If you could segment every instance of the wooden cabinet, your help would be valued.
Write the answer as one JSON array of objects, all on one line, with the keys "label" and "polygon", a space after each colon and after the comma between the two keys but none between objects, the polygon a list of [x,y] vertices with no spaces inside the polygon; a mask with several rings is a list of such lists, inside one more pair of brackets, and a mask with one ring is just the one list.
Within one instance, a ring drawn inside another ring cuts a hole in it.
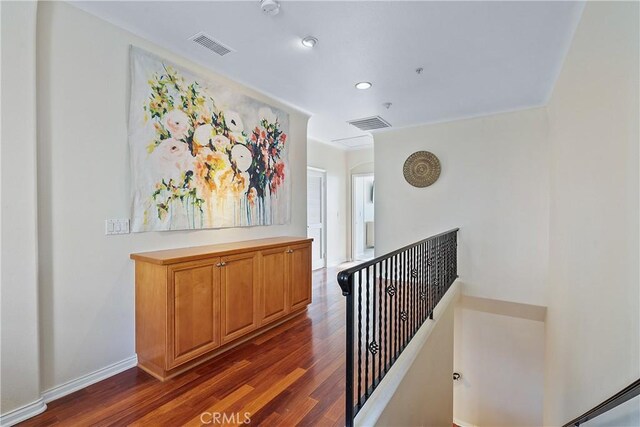
[{"label": "wooden cabinet", "polygon": [[134,254],[130,257],[136,261],[136,346],[139,367],[162,380],[166,379],[210,358],[251,337],[303,311],[311,301],[311,238],[274,238],[218,245]]},{"label": "wooden cabinet", "polygon": [[220,280],[215,265],[181,265],[169,268],[169,310],[171,322],[169,328],[171,349],[168,355],[168,366],[172,368],[220,346],[220,330],[215,319],[220,317]]},{"label": "wooden cabinet", "polygon": [[271,321],[282,317],[290,312],[289,295],[289,280],[290,274],[287,269],[288,265],[287,248],[280,247],[262,252],[262,266],[263,270],[261,276],[262,281],[260,289],[259,304],[259,324],[265,324]]},{"label": "wooden cabinet", "polygon": [[221,304],[222,308],[221,317],[222,341],[226,343],[255,329],[257,325],[258,317],[256,309],[258,298],[259,265],[257,260],[259,253],[251,252],[222,258],[220,270],[221,280]]},{"label": "wooden cabinet", "polygon": [[311,287],[311,274],[312,270],[311,263],[311,245],[304,244],[292,246],[288,251],[289,256],[290,292],[290,305],[292,312],[305,307],[311,303],[312,296]]}]

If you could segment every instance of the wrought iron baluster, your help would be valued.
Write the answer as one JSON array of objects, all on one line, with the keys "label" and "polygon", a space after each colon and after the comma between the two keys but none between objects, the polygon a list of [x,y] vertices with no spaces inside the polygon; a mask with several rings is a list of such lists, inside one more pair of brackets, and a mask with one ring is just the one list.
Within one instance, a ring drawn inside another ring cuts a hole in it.
[{"label": "wrought iron baluster", "polygon": [[379,321],[378,332],[378,344],[379,348],[378,355],[378,384],[383,376],[382,371],[382,352],[381,348],[382,344],[382,338],[383,322],[382,318],[383,290],[382,284],[379,277],[380,269],[379,262],[374,265],[374,282],[378,288],[378,317]]},{"label": "wrought iron baluster", "polygon": [[433,319],[433,312],[435,305],[436,292],[435,279],[434,268],[435,270],[434,261],[434,255],[433,257],[434,249],[434,242],[432,239],[428,244],[428,279],[430,290],[430,295],[431,297],[429,309],[429,315],[430,319]]},{"label": "wrought iron baluster", "polygon": [[442,264],[441,241],[441,237],[436,238],[436,248],[437,270],[438,280],[437,278],[438,290],[437,299],[439,300],[441,296],[442,284]]},{"label": "wrought iron baluster", "polygon": [[362,395],[361,389],[362,391],[362,271],[358,271],[358,335],[358,365],[357,363],[358,371],[358,385],[357,389],[358,397],[358,407],[362,407],[362,403],[361,399]]},{"label": "wrought iron baluster", "polygon": [[[355,415],[354,406],[354,347],[354,288],[353,284],[354,276],[350,275],[347,280],[346,323],[346,378],[347,382],[345,385],[345,409],[346,427],[352,427]],[[361,406],[360,395],[358,392],[358,410]]]},{"label": "wrought iron baluster", "polygon": [[404,316],[402,324],[402,334],[403,342],[402,349],[406,348],[407,342],[407,328],[409,321],[409,311],[408,299],[409,289],[405,286],[403,286],[403,296],[404,312]]},{"label": "wrought iron baluster", "polygon": [[[416,307],[418,308],[416,326],[416,332],[422,324],[422,281],[418,281],[415,287],[417,291],[416,298]],[[418,245],[418,250],[422,253],[422,245]],[[424,266],[420,265],[420,270],[422,270]]]},{"label": "wrought iron baluster", "polygon": [[404,350],[405,345],[407,341],[406,335],[407,327],[407,289],[400,281],[398,277],[396,277],[398,284],[402,290],[402,310],[400,313],[401,326],[400,331],[400,337],[402,345],[400,347],[400,351]]},{"label": "wrought iron baluster", "polygon": [[380,355],[382,359],[381,365],[383,370],[383,375],[387,373],[387,353],[389,353],[389,349],[387,347],[387,318],[389,314],[387,310],[388,299],[387,290],[384,284],[384,280],[382,278],[382,268],[385,264],[382,262],[378,263],[378,267],[380,275],[380,288],[383,289],[384,299],[384,326],[382,329],[382,337],[380,341]]},{"label": "wrought iron baluster", "polygon": [[443,236],[438,237],[438,243],[439,265],[439,292],[438,299],[440,299],[443,293],[444,283],[444,275],[443,266],[444,262],[443,241]]},{"label": "wrought iron baluster", "polygon": [[[419,286],[420,292],[420,299],[421,297],[420,306],[420,321],[421,325],[424,322],[425,318],[426,300],[427,302],[428,296],[425,285],[422,281]],[[422,244],[418,245],[417,250],[418,250],[422,251],[424,246],[425,245]]]},{"label": "wrought iron baluster", "polygon": [[371,354],[371,385],[375,387],[376,381],[376,355],[377,351],[376,334],[376,329],[377,325],[376,318],[376,302],[377,302],[375,286],[375,278],[369,279],[373,272],[373,268],[367,268],[367,286],[369,287],[371,282],[371,290],[373,295],[371,308],[372,320],[372,327],[371,342],[368,343],[368,349]]},{"label": "wrought iron baluster", "polygon": [[396,288],[395,302],[396,310],[395,326],[394,337],[394,362],[396,359],[398,354],[399,346],[399,339],[398,334],[399,330],[400,300],[400,296],[401,294],[400,289],[397,285],[397,256],[394,256],[392,261],[393,269],[393,276],[392,280],[395,288]]},{"label": "wrought iron baluster", "polygon": [[[401,264],[402,268],[401,269],[402,273],[400,279],[405,295],[405,299],[410,290],[407,284],[405,278],[406,271],[405,262],[406,255],[404,251],[401,254]],[[410,320],[407,316],[407,320],[404,322],[403,329],[403,339],[406,345],[406,329]],[[405,310],[408,316],[410,312],[409,307],[405,307]]]},{"label": "wrought iron baluster", "polygon": [[387,353],[384,355],[388,358],[385,362],[385,369],[391,364],[391,356],[392,352],[389,349],[393,350],[393,336],[390,331],[393,326],[393,295],[389,291],[389,257],[384,262],[385,285],[386,293],[389,297],[389,301],[386,308],[389,312],[386,319],[389,319],[389,314],[391,317],[391,321],[388,326],[385,328],[387,336],[386,340],[387,344]]},{"label": "wrought iron baluster", "polygon": [[454,268],[455,278],[459,277],[458,276],[457,261],[457,248],[458,244],[457,239],[457,233],[454,232],[454,249],[455,253],[454,262]]},{"label": "wrought iron baluster", "polygon": [[416,287],[412,283],[409,276],[407,278],[407,282],[408,286],[411,291],[412,298],[411,311],[411,324],[409,336],[412,337],[414,333],[417,322],[417,315],[418,311],[417,306],[417,301],[415,297],[416,293]]},{"label": "wrought iron baluster", "polygon": [[368,379],[369,369],[369,353],[368,349],[370,325],[370,308],[370,292],[369,288],[368,267],[365,271],[366,281],[365,287],[366,291],[366,300],[365,307],[366,311],[365,322],[365,364],[364,369],[365,373],[364,378],[364,390],[365,398],[368,398],[369,394],[369,383]]}]

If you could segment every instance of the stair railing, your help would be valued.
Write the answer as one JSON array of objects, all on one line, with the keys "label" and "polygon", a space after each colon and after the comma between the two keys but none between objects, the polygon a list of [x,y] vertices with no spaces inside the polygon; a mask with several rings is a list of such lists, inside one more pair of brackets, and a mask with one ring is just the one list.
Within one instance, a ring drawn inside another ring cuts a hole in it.
[{"label": "stair railing", "polygon": [[430,237],[369,261],[339,272],[338,282],[346,299],[346,427],[352,426],[355,417],[418,330],[427,319],[433,319],[433,310],[457,277],[457,228],[452,230]]},{"label": "stair railing", "polygon": [[565,424],[563,427],[576,427],[601,415],[615,408],[623,403],[640,395],[640,379],[638,379],[622,390],[601,403],[573,420]]}]

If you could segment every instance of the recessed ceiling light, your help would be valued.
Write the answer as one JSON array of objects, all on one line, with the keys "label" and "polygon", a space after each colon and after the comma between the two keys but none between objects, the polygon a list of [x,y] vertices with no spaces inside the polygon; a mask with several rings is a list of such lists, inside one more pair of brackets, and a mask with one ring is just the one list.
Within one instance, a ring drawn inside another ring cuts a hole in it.
[{"label": "recessed ceiling light", "polygon": [[364,90],[368,89],[372,87],[372,84],[369,82],[359,82],[355,84],[355,86],[357,89]]},{"label": "recessed ceiling light", "polygon": [[312,36],[307,36],[303,38],[301,42],[303,46],[310,48],[312,48],[317,44],[318,40],[318,39]]}]

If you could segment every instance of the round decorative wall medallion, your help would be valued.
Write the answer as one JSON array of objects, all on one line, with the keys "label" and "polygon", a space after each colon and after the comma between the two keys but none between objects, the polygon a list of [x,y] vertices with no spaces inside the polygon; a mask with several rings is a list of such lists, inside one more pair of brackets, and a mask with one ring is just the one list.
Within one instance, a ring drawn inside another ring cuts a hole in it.
[{"label": "round decorative wall medallion", "polygon": [[403,171],[406,181],[413,186],[421,188],[429,186],[436,182],[439,177],[441,170],[441,166],[438,158],[433,153],[426,151],[419,151],[410,155],[404,163]]}]

